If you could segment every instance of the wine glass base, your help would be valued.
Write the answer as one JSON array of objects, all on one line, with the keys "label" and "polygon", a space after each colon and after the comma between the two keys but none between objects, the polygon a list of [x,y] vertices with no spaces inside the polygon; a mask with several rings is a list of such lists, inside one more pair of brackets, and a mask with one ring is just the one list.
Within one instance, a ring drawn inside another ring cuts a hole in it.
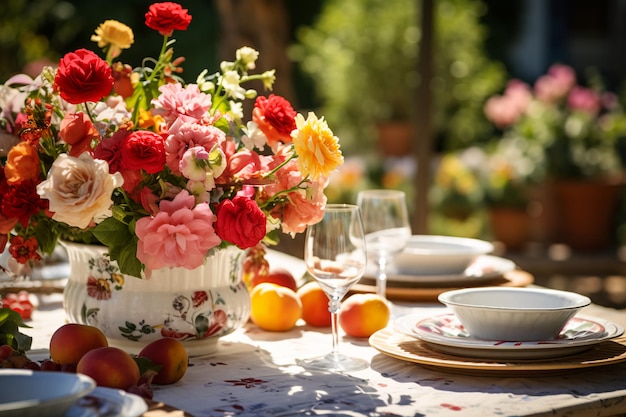
[{"label": "wine glass base", "polygon": [[369,362],[365,360],[351,357],[338,353],[330,353],[323,356],[305,359],[297,359],[296,363],[306,369],[338,372],[347,371],[356,371],[368,368],[369,366]]}]

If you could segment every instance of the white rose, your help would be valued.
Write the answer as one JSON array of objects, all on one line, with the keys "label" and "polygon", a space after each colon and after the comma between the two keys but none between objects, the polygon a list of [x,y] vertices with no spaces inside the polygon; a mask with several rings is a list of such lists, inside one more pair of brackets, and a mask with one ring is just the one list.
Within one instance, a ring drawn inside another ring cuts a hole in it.
[{"label": "white rose", "polygon": [[37,186],[37,191],[40,196],[49,200],[49,208],[54,214],[52,219],[84,230],[92,221],[98,222],[111,215],[111,207],[113,203],[111,197],[113,190],[123,184],[123,179],[120,173],[110,174],[107,161],[94,159],[87,153],[83,153],[78,158],[62,154],[55,160],[48,174],[48,178]]}]

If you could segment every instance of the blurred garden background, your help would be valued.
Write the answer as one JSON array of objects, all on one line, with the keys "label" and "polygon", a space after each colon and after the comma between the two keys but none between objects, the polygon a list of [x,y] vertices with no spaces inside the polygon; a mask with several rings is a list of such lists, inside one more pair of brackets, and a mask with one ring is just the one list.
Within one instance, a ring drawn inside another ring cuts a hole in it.
[{"label": "blurred garden background", "polygon": [[[625,76],[626,1],[602,0],[593,3],[580,0],[261,0],[180,0],[194,18],[188,30],[176,33],[175,55],[186,57],[181,76],[191,82],[204,69],[215,70],[222,59],[231,60],[234,49],[247,44],[260,51],[259,69],[276,68],[279,80],[273,92],[289,99],[299,111],[314,110],[325,117],[341,142],[347,162],[332,180],[327,194],[331,201],[354,202],[359,189],[385,187],[408,192],[415,233],[442,234],[483,238],[502,242],[508,252],[523,251],[535,242],[544,247],[560,242],[582,252],[611,251],[626,242],[626,214],[623,189],[624,162],[626,158]],[[17,73],[38,74],[42,65],[56,64],[60,56],[81,47],[93,48],[89,38],[105,16],[128,24],[135,32],[135,44],[119,58],[133,67],[156,46],[157,34],[145,27],[143,16],[152,0],[108,0],[105,4],[80,0],[13,0],[0,2],[0,77],[4,80]],[[582,218],[564,211],[571,208],[583,208]],[[577,185],[591,189],[591,197],[584,196]],[[498,228],[497,219],[506,216],[504,229]],[[602,207],[588,205],[608,198]],[[573,228],[579,224],[585,227],[580,233]],[[579,200],[565,202],[570,194]]]}]

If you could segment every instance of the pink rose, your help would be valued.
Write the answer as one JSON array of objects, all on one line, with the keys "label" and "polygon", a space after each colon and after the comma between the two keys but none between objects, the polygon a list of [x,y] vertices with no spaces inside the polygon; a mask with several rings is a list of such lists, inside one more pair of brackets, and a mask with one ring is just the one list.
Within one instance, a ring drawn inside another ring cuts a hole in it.
[{"label": "pink rose", "polygon": [[216,232],[220,238],[234,244],[240,248],[245,249],[257,245],[264,237],[266,233],[266,217],[254,200],[244,196],[239,195],[230,200],[227,199],[220,202],[216,211],[217,219],[215,225]]}]

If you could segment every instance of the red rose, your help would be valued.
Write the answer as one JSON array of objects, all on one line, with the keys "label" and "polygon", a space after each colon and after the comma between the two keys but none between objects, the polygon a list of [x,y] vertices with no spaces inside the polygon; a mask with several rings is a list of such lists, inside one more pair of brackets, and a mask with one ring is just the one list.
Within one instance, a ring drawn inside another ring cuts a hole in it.
[{"label": "red rose", "polygon": [[297,113],[288,101],[282,97],[271,94],[268,98],[260,96],[256,99],[255,106],[253,113],[253,121],[258,125],[260,130],[265,134],[268,140],[268,143],[271,147],[279,142],[286,143],[292,143],[291,132],[296,129],[295,117]]},{"label": "red rose", "polygon": [[60,61],[57,72],[54,79],[54,87],[59,91],[62,98],[72,104],[79,104],[89,101],[95,103],[110,93],[114,82],[110,66],[93,52],[86,49],[79,49],[74,52],[67,53]]},{"label": "red rose", "polygon": [[163,170],[166,162],[165,146],[163,137],[151,131],[136,131],[123,138],[120,144],[121,169],[136,170],[142,169],[150,174],[154,174]]},{"label": "red rose", "polygon": [[183,9],[179,4],[171,2],[162,2],[153,4],[149,7],[149,11],[145,14],[146,24],[149,28],[156,30],[163,36],[171,36],[174,30],[186,30],[191,21],[192,17],[188,13],[188,9]]},{"label": "red rose", "polygon": [[119,172],[121,163],[120,158],[120,145],[123,139],[131,133],[127,130],[122,128],[114,133],[110,138],[106,138],[98,143],[98,144],[94,150],[94,158],[103,160],[107,162],[109,166],[109,172],[112,173]]},{"label": "red rose", "polygon": [[234,244],[240,248],[244,249],[255,246],[264,238],[266,231],[266,217],[254,200],[241,195],[229,200],[223,200],[218,206],[216,212],[217,219],[215,223],[215,231],[220,238]]}]

